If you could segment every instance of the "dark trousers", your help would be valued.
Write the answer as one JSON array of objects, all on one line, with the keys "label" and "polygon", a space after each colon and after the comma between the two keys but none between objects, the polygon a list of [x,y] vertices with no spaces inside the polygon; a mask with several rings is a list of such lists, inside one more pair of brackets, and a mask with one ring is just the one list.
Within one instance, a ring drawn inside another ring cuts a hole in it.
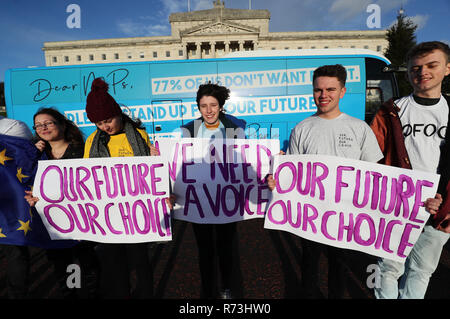
[{"label": "dark trousers", "polygon": [[4,253],[6,257],[7,263],[6,271],[7,281],[7,286],[8,298],[13,299],[21,299],[26,298],[28,294],[29,282],[30,258],[29,251],[27,246],[11,245],[2,245],[1,248]]},{"label": "dark trousers", "polygon": [[60,288],[60,293],[63,298],[76,298],[78,297],[76,288],[68,288],[66,281],[69,275],[66,268],[71,264],[77,263],[80,267],[81,275],[81,287],[85,293],[83,297],[92,299],[98,297],[98,286],[99,266],[96,254],[94,248],[96,243],[83,241],[73,247],[61,249],[47,249],[46,252],[48,260],[53,264],[55,276]]},{"label": "dark trousers", "polygon": [[102,297],[107,299],[114,298],[131,298],[131,284],[130,280],[132,271],[136,270],[136,287],[134,291],[133,297],[138,298],[152,298],[153,294],[153,270],[149,258],[147,242],[137,244],[98,244],[98,251],[101,268],[100,285],[100,292]]},{"label": "dark trousers", "polygon": [[233,256],[237,254],[237,233],[236,231],[237,223],[217,224],[218,225],[206,224],[194,224],[192,225],[198,247],[199,257],[199,266],[201,278],[202,294],[202,298],[215,298],[217,294],[216,271],[215,262],[217,254],[221,279],[223,289],[231,289],[232,284],[233,260]]},{"label": "dark trousers", "polygon": [[95,250],[97,243],[88,241],[82,241],[73,248],[73,256],[79,263],[81,271],[82,287],[84,291],[84,298],[95,299],[99,297],[99,286],[100,266],[97,255]]},{"label": "dark trousers", "polygon": [[319,298],[319,261],[322,251],[328,259],[328,299],[339,299],[344,297],[346,287],[345,283],[346,277],[346,268],[345,264],[346,258],[346,253],[344,249],[339,248],[322,244],[304,239],[302,239],[302,244],[303,252],[301,268],[302,270],[302,281],[306,299],[307,298]]},{"label": "dark trousers", "polygon": [[54,274],[59,287],[59,292],[62,298],[76,298],[76,289],[68,289],[66,281],[68,275],[67,270],[68,265],[75,263],[73,252],[72,248],[64,248],[62,249],[47,249],[46,251],[47,259],[53,264],[54,268]]}]

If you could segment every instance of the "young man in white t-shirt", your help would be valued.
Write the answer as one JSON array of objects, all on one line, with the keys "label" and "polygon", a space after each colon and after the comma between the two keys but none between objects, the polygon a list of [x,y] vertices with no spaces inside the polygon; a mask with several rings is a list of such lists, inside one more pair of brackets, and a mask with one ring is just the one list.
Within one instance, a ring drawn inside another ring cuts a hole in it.
[{"label": "young man in white t-shirt", "polygon": [[[315,154],[330,155],[372,162],[378,162],[383,156],[374,134],[370,128],[364,121],[350,116],[340,111],[339,103],[346,93],[345,85],[347,73],[343,65],[323,65],[313,72],[313,97],[318,110],[315,114],[297,124],[291,132],[287,154]],[[320,297],[317,290],[319,269],[319,258],[322,251],[328,255],[328,298],[343,298],[345,291],[345,250],[340,248],[325,245],[304,239],[302,239],[303,256],[301,265],[303,290],[306,298],[313,298]],[[274,189],[275,183],[273,176],[268,176],[268,184],[270,189]]]},{"label": "young man in white t-shirt", "polygon": [[[449,120],[449,98],[441,94],[442,80],[450,73],[449,46],[441,42],[434,41],[421,43],[410,50],[406,58],[408,70],[408,77],[414,91],[411,95],[397,99],[392,99],[384,104],[376,114],[371,124],[384,155],[383,164],[442,174],[438,191],[445,195],[445,189],[448,182],[450,159],[448,154],[450,149],[448,124]],[[435,229],[432,224],[434,218],[430,218],[423,231],[407,258],[405,264],[386,259],[379,259],[381,285],[375,288],[375,297],[380,298],[386,298],[391,299],[424,298],[431,275],[437,268],[442,250],[450,235]],[[436,213],[443,198],[438,194],[435,200],[427,208],[430,213]],[[434,199],[427,199],[428,203]]]}]

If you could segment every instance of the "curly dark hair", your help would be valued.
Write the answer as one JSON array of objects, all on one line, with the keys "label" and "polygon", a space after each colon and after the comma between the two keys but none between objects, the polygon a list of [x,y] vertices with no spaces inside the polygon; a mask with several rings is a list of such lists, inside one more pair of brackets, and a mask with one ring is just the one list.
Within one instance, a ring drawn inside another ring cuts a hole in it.
[{"label": "curly dark hair", "polygon": [[[63,128],[64,134],[64,140],[74,145],[79,144],[84,144],[84,136],[80,129],[76,126],[74,122],[68,119],[61,113],[53,107],[43,107],[38,110],[35,114],[33,118],[33,123],[37,115],[44,114],[52,116],[55,120],[58,125]],[[50,147],[46,141],[46,149]],[[40,138],[36,132],[35,137]]]},{"label": "curly dark hair", "polygon": [[230,90],[227,88],[223,86],[209,82],[199,86],[199,88],[197,92],[197,96],[196,101],[198,106],[199,106],[199,102],[202,97],[205,96],[210,96],[214,97],[218,100],[220,108],[222,109],[226,101],[230,96]]}]

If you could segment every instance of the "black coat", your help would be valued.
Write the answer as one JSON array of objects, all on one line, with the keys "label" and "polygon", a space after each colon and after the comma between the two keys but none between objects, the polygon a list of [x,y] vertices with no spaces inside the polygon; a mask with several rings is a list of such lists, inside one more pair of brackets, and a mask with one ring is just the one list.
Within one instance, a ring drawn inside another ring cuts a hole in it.
[{"label": "black coat", "polygon": [[[225,115],[222,111],[219,115],[219,120],[227,130],[227,128],[237,129],[239,128],[243,130],[245,129],[246,121],[242,120],[230,115]],[[195,125],[197,120],[203,122],[203,118],[201,117],[188,123],[182,126],[183,132],[183,137],[190,137],[194,138],[197,137],[200,124]],[[227,131],[227,138],[234,138],[237,136],[228,136],[230,133],[230,131]]]}]

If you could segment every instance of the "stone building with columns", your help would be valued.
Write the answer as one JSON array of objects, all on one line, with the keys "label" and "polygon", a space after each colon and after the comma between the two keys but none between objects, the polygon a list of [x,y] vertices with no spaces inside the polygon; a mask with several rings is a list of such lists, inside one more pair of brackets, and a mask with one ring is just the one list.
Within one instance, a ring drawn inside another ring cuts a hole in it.
[{"label": "stone building with columns", "polygon": [[53,42],[45,42],[42,49],[45,55],[46,66],[145,61],[210,58],[222,57],[230,52],[260,50],[311,49],[344,48],[364,48],[382,53],[388,45],[385,35],[385,30],[286,32],[269,32],[270,11],[266,10],[234,9],[226,8],[223,1],[215,0],[212,9],[187,12],[172,13],[169,18],[171,26],[171,36],[135,37]]}]

